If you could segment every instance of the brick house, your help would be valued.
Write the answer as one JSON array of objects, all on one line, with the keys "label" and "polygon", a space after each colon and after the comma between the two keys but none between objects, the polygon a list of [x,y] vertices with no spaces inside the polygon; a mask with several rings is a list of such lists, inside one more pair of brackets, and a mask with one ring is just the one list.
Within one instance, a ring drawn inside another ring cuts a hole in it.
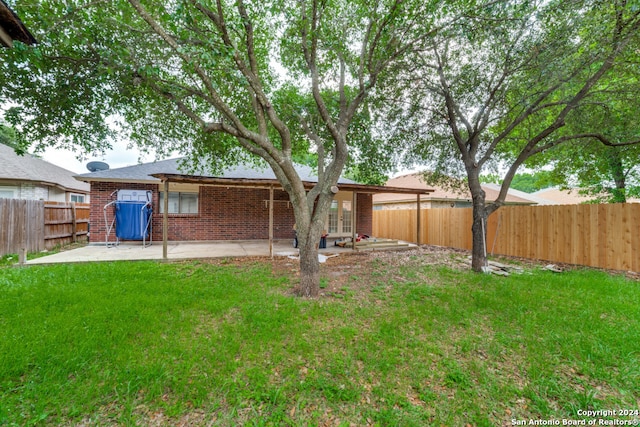
[{"label": "brick house", "polygon": [[[108,225],[105,219],[105,206],[114,199],[114,192],[118,190],[137,190],[152,191],[152,239],[156,241],[163,240],[165,182],[168,188],[167,241],[257,240],[268,239],[294,239],[294,214],[287,195],[269,168],[253,169],[243,166],[233,167],[214,177],[210,174],[188,175],[181,172],[180,159],[171,159],[121,168],[99,171],[75,177],[90,184],[91,206],[90,220],[91,226],[90,242],[95,243],[105,243]],[[372,229],[372,194],[381,191],[394,191],[393,188],[358,184],[342,177],[338,183],[339,190],[334,199],[326,223],[326,229],[332,238],[351,236],[355,233],[371,235]],[[298,173],[310,188],[318,181],[310,167],[298,166]],[[405,193],[423,194],[423,191],[396,189]],[[270,216],[274,227],[270,234]]]}]

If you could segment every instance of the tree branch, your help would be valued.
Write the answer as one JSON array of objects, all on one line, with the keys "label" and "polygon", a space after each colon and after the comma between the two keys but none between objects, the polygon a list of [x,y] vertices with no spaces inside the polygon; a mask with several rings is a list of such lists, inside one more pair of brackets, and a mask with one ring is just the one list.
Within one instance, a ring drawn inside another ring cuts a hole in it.
[{"label": "tree branch", "polygon": [[129,0],[129,2],[134,8],[138,14],[172,49],[184,62],[192,64],[197,74],[207,89],[213,101],[213,105],[227,118],[233,123],[237,129],[241,130],[243,134],[249,135],[251,133],[244,126],[240,120],[226,104],[222,99],[214,88],[210,78],[198,62],[181,51],[178,44],[174,38],[166,32],[162,26],[151,16],[141,4],[139,0]]},{"label": "tree branch", "polygon": [[[272,105],[263,89],[257,72],[258,68],[256,59],[252,24],[242,1],[238,3],[239,12],[243,20],[244,27],[251,33],[246,34],[247,55],[249,59],[249,65],[247,65],[241,56],[238,47],[229,34],[224,15],[224,6],[220,0],[217,0],[217,13],[212,11],[196,0],[191,0],[191,3],[203,14],[208,17],[220,32],[223,42],[233,53],[233,59],[238,69],[246,79],[250,93],[255,99],[261,107],[263,111],[254,111],[258,120],[266,115],[280,135],[283,149],[283,153],[287,158],[291,158],[291,137],[290,132],[286,125],[277,115]],[[261,127],[259,131],[262,135],[265,125],[260,125]],[[249,100],[254,106],[253,100]]]},{"label": "tree branch", "polygon": [[465,163],[467,163],[467,158],[469,155],[469,151],[466,145],[466,140],[463,138],[457,125],[455,101],[452,96],[448,82],[444,73],[443,66],[444,66],[434,41],[433,50],[438,66],[438,70],[437,70],[439,78],[441,90],[444,97],[447,111],[447,120],[459,149],[461,154],[465,159]]},{"label": "tree branch", "polygon": [[617,143],[613,142],[608,138],[601,134],[597,133],[583,133],[568,136],[564,136],[557,139],[544,145],[537,147],[532,151],[532,155],[540,153],[559,145],[568,141],[583,139],[591,139],[599,141],[603,145],[610,147],[622,147],[640,144],[640,139]]}]

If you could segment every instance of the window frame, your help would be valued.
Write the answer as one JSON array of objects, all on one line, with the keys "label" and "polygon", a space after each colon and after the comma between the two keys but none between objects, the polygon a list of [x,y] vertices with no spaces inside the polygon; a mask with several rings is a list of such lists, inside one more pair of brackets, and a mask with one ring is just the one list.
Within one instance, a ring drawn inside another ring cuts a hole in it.
[{"label": "window frame", "polygon": [[[198,216],[199,214],[200,203],[199,202],[200,197],[199,192],[189,191],[168,191],[170,203],[173,195],[177,195],[178,199],[178,212],[171,212],[171,207],[167,215],[177,216],[175,215],[190,216]],[[188,195],[195,196],[195,212],[183,212],[183,200],[182,195]],[[164,191],[159,191],[158,204],[158,211],[160,214],[164,214]],[[171,203],[168,205],[171,206]]]},{"label": "window frame", "polygon": [[[87,196],[83,194],[75,193],[71,193],[69,196],[69,200],[70,202],[81,203],[86,203],[85,201]],[[76,198],[81,197],[82,199],[82,201],[74,200],[73,201],[74,196]]]},{"label": "window frame", "polygon": [[4,185],[6,186],[0,186],[0,191],[4,192],[8,192],[11,191],[13,196],[9,197],[1,197],[0,195],[0,198],[17,199],[19,198],[18,194],[19,190],[17,186],[8,186]]}]

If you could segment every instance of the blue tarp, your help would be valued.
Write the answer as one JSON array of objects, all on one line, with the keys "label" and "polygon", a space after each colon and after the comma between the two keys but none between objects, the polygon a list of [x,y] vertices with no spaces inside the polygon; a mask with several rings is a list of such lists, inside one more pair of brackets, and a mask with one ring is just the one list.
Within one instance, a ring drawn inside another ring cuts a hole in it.
[{"label": "blue tarp", "polygon": [[116,221],[116,235],[119,239],[126,240],[142,240],[148,236],[149,230],[148,226],[152,211],[151,207],[146,202],[125,202],[119,201],[115,203]]}]

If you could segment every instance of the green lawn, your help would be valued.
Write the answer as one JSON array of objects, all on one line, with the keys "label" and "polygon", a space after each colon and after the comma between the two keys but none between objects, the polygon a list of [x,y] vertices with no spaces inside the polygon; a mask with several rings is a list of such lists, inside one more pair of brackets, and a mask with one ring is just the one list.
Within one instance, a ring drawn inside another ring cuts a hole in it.
[{"label": "green lawn", "polygon": [[578,410],[640,409],[640,283],[587,270],[556,274],[539,270],[507,278],[475,274],[422,262],[429,257],[400,254],[378,258],[374,255],[342,257],[340,266],[324,265],[323,297],[308,301],[291,296],[293,265],[280,260],[274,274],[271,262],[186,263],[125,262],[0,269],[0,425],[219,425],[223,426],[302,425],[493,426],[521,419],[583,419]]}]

